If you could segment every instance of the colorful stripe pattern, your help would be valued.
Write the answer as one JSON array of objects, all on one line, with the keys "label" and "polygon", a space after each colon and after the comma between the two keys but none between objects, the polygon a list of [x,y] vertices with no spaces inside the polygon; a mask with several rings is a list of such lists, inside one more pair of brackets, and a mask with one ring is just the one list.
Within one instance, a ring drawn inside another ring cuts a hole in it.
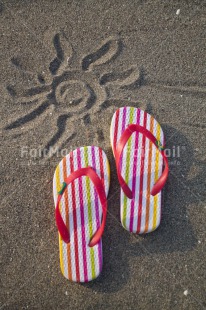
[{"label": "colorful stripe pattern", "polygon": [[[70,243],[66,244],[59,235],[60,263],[62,274],[68,279],[77,282],[87,282],[95,278],[101,273],[102,267],[102,241],[93,247],[89,247],[88,244],[91,238],[101,224],[102,212],[100,201],[92,182],[88,177],[81,177],[69,185],[64,192],[61,201],[60,208],[63,219],[69,229],[70,235]],[[93,146],[88,146],[79,148],[65,156],[56,168],[53,180],[54,205],[56,205],[57,196],[64,180],[75,170],[89,166],[93,167],[98,175],[101,179],[104,185],[106,195],[108,195],[110,179],[110,172],[109,163],[105,154],[100,148]]]},{"label": "colorful stripe pattern", "polygon": [[[121,189],[121,221],[124,228],[133,233],[147,233],[153,231],[159,226],[161,218],[161,192],[154,197],[150,195],[150,191],[157,180],[162,173],[163,163],[162,157],[156,147],[140,133],[134,132],[128,141],[123,151],[121,163],[120,165],[121,173],[126,182],[135,194],[135,198],[131,200],[127,198],[127,197]],[[126,127],[130,124],[138,124],[145,127],[152,132],[155,137],[163,144],[164,140],[163,132],[158,122],[149,114],[139,109],[131,107],[124,107],[117,110],[113,116],[111,126],[111,132],[110,132],[112,147],[114,149]]]}]

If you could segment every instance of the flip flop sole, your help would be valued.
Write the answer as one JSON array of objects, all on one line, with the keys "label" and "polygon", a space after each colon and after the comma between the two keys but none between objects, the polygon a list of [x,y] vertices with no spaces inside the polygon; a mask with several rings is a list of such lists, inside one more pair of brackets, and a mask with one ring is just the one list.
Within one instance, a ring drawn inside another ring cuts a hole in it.
[{"label": "flip flop sole", "polygon": [[[87,282],[96,278],[101,273],[102,267],[102,241],[92,247],[88,246],[90,240],[101,224],[102,214],[102,209],[99,198],[92,182],[89,178],[83,176],[68,185],[61,199],[60,208],[63,219],[69,229],[70,237],[70,243],[65,243],[59,234],[60,267],[63,274],[67,279],[77,282]],[[85,146],[77,149],[65,156],[56,168],[53,180],[53,186],[54,204],[56,205],[58,193],[62,186],[63,181],[74,171],[80,168],[84,168],[90,166],[94,169],[103,182],[106,195],[108,195],[110,180],[110,172],[109,163],[105,154],[100,148],[93,146]]]},{"label": "flip flop sole", "polygon": [[[121,189],[121,211],[120,209],[121,222],[124,228],[133,233],[148,233],[154,230],[159,226],[161,218],[161,192],[154,196],[150,195],[151,189],[162,173],[163,165],[163,160],[157,148],[145,137],[140,133],[134,132],[128,141],[124,148],[120,165],[121,173],[126,182],[135,194],[134,199],[129,199]],[[111,126],[110,135],[113,152],[122,134],[129,124],[138,124],[145,127],[164,145],[164,134],[158,122],[149,114],[139,109],[131,107],[124,107],[117,110],[113,116]]]}]

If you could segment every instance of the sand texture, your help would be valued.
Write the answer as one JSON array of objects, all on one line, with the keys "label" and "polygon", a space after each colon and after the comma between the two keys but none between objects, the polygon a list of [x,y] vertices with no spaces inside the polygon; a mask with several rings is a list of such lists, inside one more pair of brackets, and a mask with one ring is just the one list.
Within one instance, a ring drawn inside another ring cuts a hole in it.
[{"label": "sand texture", "polygon": [[[162,1],[158,0],[116,1],[109,0],[99,1],[54,1],[50,0],[18,1],[0,1],[0,26],[1,158],[1,266],[0,309],[145,309],[206,309],[206,281],[205,266],[206,232],[205,228],[206,210],[206,156],[206,69],[206,6],[205,1]],[[103,241],[104,261],[102,275],[91,283],[80,285],[67,281],[61,274],[59,263],[58,232],[55,225],[52,186],[54,169],[66,152],[83,145],[96,145],[104,149],[111,164],[111,185],[108,200],[108,216]],[[170,174],[164,193],[164,205],[161,225],[156,231],[145,236],[133,235],[122,228],[120,221],[120,193],[109,136],[111,118],[116,109],[125,105],[138,107],[154,115],[164,130],[167,149],[177,151],[169,158]]]}]

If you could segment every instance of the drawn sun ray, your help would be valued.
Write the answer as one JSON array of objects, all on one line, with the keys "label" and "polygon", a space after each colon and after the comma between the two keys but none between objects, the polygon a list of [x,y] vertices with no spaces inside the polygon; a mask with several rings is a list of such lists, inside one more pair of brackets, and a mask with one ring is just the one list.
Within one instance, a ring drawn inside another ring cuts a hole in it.
[{"label": "drawn sun ray", "polygon": [[118,56],[122,50],[122,43],[120,40],[112,38],[108,38],[110,39],[105,40],[101,46],[94,52],[86,56],[82,59],[82,67],[83,71],[92,69],[95,66],[101,65],[111,61]]},{"label": "drawn sun ray", "polygon": [[43,103],[39,105],[36,109],[33,110],[29,113],[24,116],[19,118],[12,123],[5,127],[6,130],[10,129],[14,129],[23,125],[33,120],[39,116],[41,114],[48,108],[50,104],[49,101],[44,101]]},{"label": "drawn sun ray", "polygon": [[206,87],[205,83],[199,85],[197,82],[193,83],[193,84],[188,81],[186,81],[183,83],[168,80],[160,81],[156,82],[151,80],[152,81],[145,81],[145,85],[149,85],[151,87],[158,88],[162,89],[166,91],[168,90],[174,92],[172,93],[183,94],[188,95],[188,94],[192,96],[201,97],[201,98],[206,95]]},{"label": "drawn sun ray", "polygon": [[13,57],[12,59],[11,57],[11,62],[15,67],[21,74],[22,76],[26,76],[30,79],[32,80],[36,79],[36,73],[32,71],[28,70],[21,64],[20,59]]},{"label": "drawn sun ray", "polygon": [[[57,129],[56,131],[45,147],[46,150],[48,150],[54,146],[55,146],[64,133],[66,129],[66,124],[67,120],[72,116],[69,114],[65,114],[67,115],[60,115],[57,119]],[[68,138],[72,139],[74,138],[76,134],[74,133],[73,133],[69,136],[71,137],[67,137],[68,140]]]},{"label": "drawn sun ray", "polygon": [[125,71],[121,72],[113,72],[107,73],[101,76],[100,79],[100,83],[101,85],[116,84],[121,88],[122,86],[122,88],[133,85],[133,84],[138,82],[140,79],[140,71],[138,67],[136,66],[132,66],[132,67]]},{"label": "drawn sun ray", "polygon": [[18,94],[17,90],[12,86],[7,86],[7,89],[11,96],[14,97],[15,101],[21,103],[26,103],[33,102],[40,99],[41,98],[46,98],[48,94],[52,91],[51,85],[47,85],[45,86],[40,86],[27,89],[20,94]]},{"label": "drawn sun ray", "polygon": [[53,48],[56,54],[54,58],[50,63],[49,65],[49,69],[50,73],[54,76],[63,73],[66,68],[68,68],[68,66],[72,58],[73,53],[73,49],[66,36],[64,32],[60,32],[62,33],[57,33],[53,35]]},{"label": "drawn sun ray", "polygon": [[[120,90],[133,84],[138,81],[140,74],[137,66],[133,66],[124,72],[120,73],[107,73],[102,75],[97,72],[96,68],[102,68],[102,66],[118,57],[122,51],[122,42],[118,39],[110,37],[106,40],[92,52],[85,56],[80,62],[80,69],[72,69],[73,49],[66,36],[63,32],[53,34],[52,47],[54,52],[54,56],[48,66],[47,75],[37,72],[35,82],[39,82],[37,86],[22,91],[21,95],[12,85],[7,86],[7,90],[17,103],[23,104],[28,103],[35,105],[33,110],[29,110],[26,114],[12,121],[4,128],[7,130],[16,130],[23,125],[25,129],[31,130],[37,125],[41,115],[46,115],[51,107],[52,109],[52,118],[56,123],[56,127],[53,134],[49,135],[45,148],[55,147],[58,146],[68,139],[66,128],[68,122],[75,124],[76,120],[89,119],[91,115],[97,115],[104,106],[106,108],[113,104],[117,106],[123,104],[123,101],[117,98],[112,98],[107,87],[114,86]],[[75,126],[70,126],[74,128],[69,134],[69,139],[73,139],[76,135],[75,130]],[[14,62],[20,67],[23,68],[18,62]],[[47,40],[51,39],[51,35],[47,36]]]}]

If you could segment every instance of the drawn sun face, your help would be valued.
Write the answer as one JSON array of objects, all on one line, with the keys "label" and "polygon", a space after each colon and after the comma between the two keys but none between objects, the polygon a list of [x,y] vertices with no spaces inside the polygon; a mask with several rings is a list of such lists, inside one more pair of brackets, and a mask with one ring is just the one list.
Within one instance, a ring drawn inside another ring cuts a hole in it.
[{"label": "drawn sun face", "polygon": [[[111,72],[102,74],[98,72],[97,68],[101,68],[102,65],[111,62],[120,55],[122,48],[122,41],[110,37],[106,40],[93,52],[87,55],[80,60],[80,68],[76,69],[73,60],[73,48],[63,33],[56,33],[53,38],[53,44],[55,49],[56,55],[49,65],[48,68],[49,75],[37,74],[38,86],[24,90],[21,96],[18,95],[14,87],[8,85],[7,89],[11,96],[21,104],[29,103],[35,106],[25,114],[14,120],[4,129],[9,130],[14,130],[24,126],[25,129],[32,130],[34,126],[38,124],[37,120],[48,113],[52,108],[52,117],[55,117],[57,126],[54,131],[52,138],[47,143],[46,148],[58,146],[58,139],[64,140],[61,136],[59,125],[66,127],[67,120],[73,122],[79,119],[83,119],[85,116],[98,114],[102,106],[115,103],[119,98],[112,98],[109,90],[109,86],[114,85],[120,90],[139,83],[140,79],[140,72],[137,66],[132,66],[127,70],[123,72]],[[18,68],[18,63],[13,57],[12,62]],[[75,137],[75,132],[70,132],[71,136]],[[32,129],[30,125],[32,122]]]}]

